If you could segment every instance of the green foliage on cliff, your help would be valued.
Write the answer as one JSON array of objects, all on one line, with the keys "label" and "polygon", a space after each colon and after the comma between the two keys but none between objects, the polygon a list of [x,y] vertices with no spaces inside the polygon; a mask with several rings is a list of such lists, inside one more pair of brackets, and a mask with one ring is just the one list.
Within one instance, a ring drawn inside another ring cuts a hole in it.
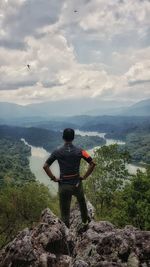
[{"label": "green foliage on cliff", "polygon": [[125,183],[130,177],[127,169],[125,164],[129,157],[128,153],[119,152],[117,145],[112,145],[108,146],[104,146],[101,148],[96,150],[94,156],[94,162],[96,163],[96,167],[90,178],[87,181],[85,187],[87,192],[87,196],[91,199],[96,209],[97,217],[101,216],[101,218],[105,218],[111,209],[113,205],[113,198],[118,190],[121,190]]},{"label": "green foliage on cliff", "polygon": [[19,231],[26,227],[31,227],[39,221],[40,215],[43,209],[49,207],[54,213],[58,215],[58,203],[57,199],[51,196],[49,191],[47,187],[43,185],[36,182],[31,182],[21,186],[6,186],[0,190],[0,247],[1,247],[11,240]]},{"label": "green foliage on cliff", "polygon": [[0,247],[1,247],[11,240],[19,231],[26,227],[30,227],[39,220],[40,215],[42,210],[48,207],[58,215],[58,203],[57,198],[52,197],[47,187],[43,185],[36,182],[34,176],[31,172],[29,165],[30,147],[27,146],[21,141],[16,140],[8,138],[0,139],[0,155],[1,153],[0,162]]},{"label": "green foliage on cliff", "polygon": [[117,192],[115,199],[114,205],[112,208],[112,220],[118,225],[123,226],[127,224],[131,224],[141,229],[146,230],[150,230],[150,169],[147,169],[145,173],[144,173],[139,170],[138,169],[137,174],[132,177],[130,183],[126,184],[124,188],[121,192]]},{"label": "green foliage on cliff", "polygon": [[127,152],[123,152],[119,150],[117,145],[112,145],[108,147],[105,146],[99,149],[95,152],[94,159],[97,164],[95,170],[89,179],[85,182],[85,188],[87,196],[94,206],[96,210],[96,215],[97,219],[104,220],[108,220],[121,228],[127,224],[131,224],[142,229],[150,229],[150,170],[148,170],[144,173],[138,171],[136,175],[130,175],[126,167],[126,164],[130,158]]},{"label": "green foliage on cliff", "polygon": [[131,155],[133,161],[138,162],[144,162],[148,164],[150,164],[150,134],[146,132],[139,132],[137,133],[132,133],[127,135],[126,139],[126,143],[125,148],[128,150]]},{"label": "green foliage on cliff", "polygon": [[128,150],[131,156],[132,161],[135,162],[140,162],[148,164],[150,164],[150,124],[149,120],[142,124],[142,125],[130,128],[130,131],[128,131],[128,127],[121,131],[116,129],[116,130],[105,135],[109,138],[113,138],[124,139],[125,143],[125,145],[121,147],[127,150]]},{"label": "green foliage on cliff", "polygon": [[31,152],[29,147],[27,146],[21,141],[14,140],[4,138],[6,139],[0,139],[0,156],[1,154],[0,161],[0,186],[2,186],[9,183],[19,184],[23,184],[26,182],[35,180],[34,176],[31,172],[29,166],[29,161],[28,157],[29,157]]}]

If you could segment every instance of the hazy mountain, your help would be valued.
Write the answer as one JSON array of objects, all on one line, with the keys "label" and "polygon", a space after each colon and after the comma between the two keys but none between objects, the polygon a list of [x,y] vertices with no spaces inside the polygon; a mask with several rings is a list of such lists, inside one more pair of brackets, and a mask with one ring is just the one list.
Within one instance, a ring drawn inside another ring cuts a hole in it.
[{"label": "hazy mountain", "polygon": [[46,120],[55,119],[55,117],[71,116],[78,115],[78,116],[85,115],[97,116],[108,115],[116,115],[139,116],[146,116],[150,115],[150,99],[139,102],[133,105],[130,103],[123,103],[115,101],[101,101],[98,99],[90,99],[86,98],[84,99],[65,100],[59,101],[54,101],[35,104],[31,104],[26,106],[19,105],[10,103],[0,102],[0,123],[3,119],[3,121],[17,119],[24,118],[28,121],[30,121],[31,117],[35,117],[35,121],[40,121]]},{"label": "hazy mountain", "polygon": [[15,118],[31,116],[32,112],[32,109],[31,108],[27,108],[27,106],[23,106],[11,103],[4,102],[0,102],[0,118],[2,119]]},{"label": "hazy mountain", "polygon": [[[26,106],[16,105],[18,104],[7,103],[1,102],[0,105],[0,118],[11,118],[30,117],[32,116],[48,118],[56,116],[70,116],[87,114],[90,115],[100,115],[111,114],[112,110],[114,110],[114,108],[120,108],[121,105],[122,104],[116,101],[101,101],[98,99],[90,99],[86,98],[84,99],[78,99],[68,100],[54,101],[35,104],[31,104]],[[96,109],[100,111],[99,112],[95,114],[92,111]],[[129,106],[130,103],[126,103],[126,105],[124,104],[125,106]],[[105,112],[108,111],[109,109],[109,112]]]},{"label": "hazy mountain", "polygon": [[129,106],[120,106],[115,103],[114,107],[113,105],[111,106],[105,104],[105,102],[98,108],[92,110],[88,110],[86,114],[88,115],[97,116],[109,115],[118,116],[122,115],[125,116],[150,116],[150,99],[146,99],[148,100],[143,100],[135,104],[133,104]]},{"label": "hazy mountain", "polygon": [[124,113],[124,111],[129,107],[111,107],[103,106],[97,109],[87,111],[86,115],[87,114],[88,115],[95,116],[112,115],[119,115]]},{"label": "hazy mountain", "polygon": [[109,108],[110,112],[111,115],[111,109],[118,108],[116,107],[120,108],[122,106],[126,106],[124,107],[130,106],[130,103],[121,103],[117,101],[101,101],[100,99],[96,99],[84,98],[82,99],[70,99],[58,101],[54,101],[36,104],[28,105],[28,108],[34,110],[32,111],[36,113],[36,115],[49,116],[65,116],[84,115],[93,115],[95,114],[90,114],[92,110],[97,109],[101,110],[103,115],[105,115],[105,111]]},{"label": "hazy mountain", "polygon": [[144,100],[137,103],[129,107],[122,112],[122,114],[132,116],[150,116],[150,99],[146,99],[148,100]]}]

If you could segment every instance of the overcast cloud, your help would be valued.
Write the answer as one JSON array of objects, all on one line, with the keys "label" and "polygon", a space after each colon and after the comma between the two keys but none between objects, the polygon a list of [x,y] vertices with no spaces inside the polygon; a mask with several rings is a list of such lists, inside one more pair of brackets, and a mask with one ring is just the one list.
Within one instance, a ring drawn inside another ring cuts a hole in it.
[{"label": "overcast cloud", "polygon": [[[0,11],[0,101],[12,102],[20,104],[25,104],[41,102],[52,100],[73,99],[86,97],[107,100],[131,101],[136,102],[150,97],[150,26],[150,1],[146,0],[81,0],[1,0]],[[30,69],[26,66],[30,64]]]}]

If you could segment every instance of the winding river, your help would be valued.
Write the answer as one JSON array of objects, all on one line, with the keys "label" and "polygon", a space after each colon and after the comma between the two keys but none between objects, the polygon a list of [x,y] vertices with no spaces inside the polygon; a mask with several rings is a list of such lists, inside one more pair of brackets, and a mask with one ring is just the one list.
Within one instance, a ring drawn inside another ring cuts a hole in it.
[{"label": "winding river", "polygon": [[[24,143],[30,147],[31,147],[31,155],[29,158],[30,169],[35,176],[37,180],[41,183],[45,184],[49,188],[50,192],[54,195],[56,195],[57,191],[57,184],[50,180],[48,176],[46,175],[44,169],[43,171],[43,166],[45,161],[48,157],[51,154],[44,149],[45,148],[40,147],[36,147],[32,146],[29,144],[23,139],[21,139]],[[59,166],[56,160],[51,166],[51,168],[53,172],[56,176],[59,176]]]},{"label": "winding river", "polygon": [[[30,163],[30,168],[33,173],[38,181],[46,185],[49,189],[52,194],[55,195],[57,194],[58,186],[57,188],[57,183],[55,183],[48,178],[43,169],[43,164],[50,154],[50,153],[45,150],[44,148],[40,147],[36,147],[32,146],[29,144],[23,139],[21,139],[24,143],[30,147],[31,147],[31,155],[29,159]],[[75,130],[76,134],[78,134],[82,136],[87,136],[85,135],[92,136],[97,136],[105,138],[105,133],[95,132],[85,131]],[[138,169],[140,169],[142,171],[146,170],[142,167],[137,166],[132,164],[128,164],[128,166],[127,166],[130,173],[135,174],[137,170]],[[51,166],[52,171],[56,177],[59,177],[59,172],[60,174],[58,162],[56,160]],[[119,140],[111,139],[106,139],[106,145],[115,144],[115,143],[120,144],[125,144],[125,143]],[[94,149],[100,147],[98,146],[91,149],[89,151],[89,153],[93,155]]]}]

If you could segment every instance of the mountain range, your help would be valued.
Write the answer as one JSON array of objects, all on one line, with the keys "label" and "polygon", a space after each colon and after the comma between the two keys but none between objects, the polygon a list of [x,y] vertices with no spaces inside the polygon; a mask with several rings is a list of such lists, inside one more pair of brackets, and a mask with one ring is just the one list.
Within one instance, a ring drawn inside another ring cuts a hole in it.
[{"label": "mountain range", "polygon": [[105,115],[138,116],[150,116],[150,99],[143,100],[135,104],[127,103],[126,102],[126,106],[123,102],[122,104],[116,101],[104,101],[84,99],[77,100],[72,100],[54,101],[28,105],[24,106],[19,105],[12,103],[0,102],[0,117],[1,123],[8,119],[18,118],[22,118],[26,117],[27,118],[34,117],[38,122],[40,117],[42,122],[44,117],[48,119],[52,118],[66,116],[83,115],[100,116]]}]

